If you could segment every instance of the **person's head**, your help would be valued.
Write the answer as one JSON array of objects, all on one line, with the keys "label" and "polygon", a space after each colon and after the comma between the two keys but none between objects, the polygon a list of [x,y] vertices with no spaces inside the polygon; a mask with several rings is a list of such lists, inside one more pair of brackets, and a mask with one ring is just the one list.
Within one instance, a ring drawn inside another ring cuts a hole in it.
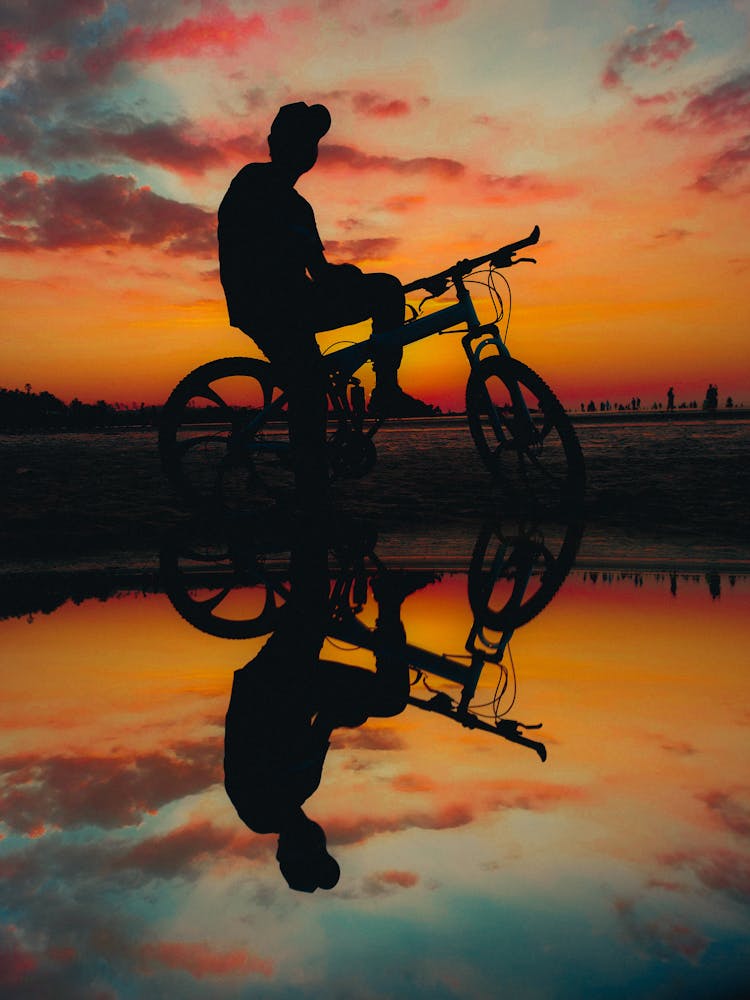
[{"label": "person's head", "polygon": [[312,168],[317,159],[319,140],[328,132],[331,122],[330,112],[321,104],[309,106],[303,101],[281,106],[272,124],[268,138],[268,144],[272,162],[295,179]]},{"label": "person's head", "polygon": [[340,868],[335,859],[327,852],[325,834],[319,825],[305,816],[301,809],[294,821],[279,833],[277,858],[281,872],[291,889],[303,892],[314,892],[316,888],[331,889],[339,882]]}]

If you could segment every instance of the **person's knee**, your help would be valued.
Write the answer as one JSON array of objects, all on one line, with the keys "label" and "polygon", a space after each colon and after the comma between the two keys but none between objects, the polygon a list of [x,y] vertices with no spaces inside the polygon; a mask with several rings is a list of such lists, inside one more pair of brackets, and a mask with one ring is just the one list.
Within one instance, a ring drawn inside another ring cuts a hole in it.
[{"label": "person's knee", "polygon": [[377,301],[385,303],[403,303],[405,297],[401,283],[398,278],[393,275],[385,273],[366,274],[369,289],[373,301]]}]

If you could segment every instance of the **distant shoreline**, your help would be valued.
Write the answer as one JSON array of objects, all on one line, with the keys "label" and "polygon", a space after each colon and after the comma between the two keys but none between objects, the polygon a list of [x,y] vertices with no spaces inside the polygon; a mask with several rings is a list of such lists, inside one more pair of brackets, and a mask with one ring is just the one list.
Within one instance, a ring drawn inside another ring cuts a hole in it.
[{"label": "distant shoreline", "polygon": [[[636,410],[584,411],[569,409],[564,412],[574,424],[625,424],[658,423],[664,424],[709,422],[714,421],[750,421],[750,407],[736,407],[728,409],[724,408],[713,411],[698,409],[677,409],[673,411],[657,410]],[[159,423],[136,421],[132,423],[118,423],[114,425],[94,425],[86,427],[71,425],[57,425],[14,427],[0,427],[0,435],[15,437],[26,435],[113,434],[138,431],[154,433]],[[427,416],[388,418],[385,422],[385,427],[444,427],[466,422],[466,413],[448,413]],[[211,427],[211,423],[196,421],[194,426]]]},{"label": "distant shoreline", "polygon": [[723,408],[712,411],[700,409],[676,409],[672,411],[647,409],[643,410],[578,411],[574,410],[565,411],[574,423],[608,422],[619,423],[659,422],[663,423],[713,421],[718,420],[750,420],[750,407],[735,407],[733,408]]}]

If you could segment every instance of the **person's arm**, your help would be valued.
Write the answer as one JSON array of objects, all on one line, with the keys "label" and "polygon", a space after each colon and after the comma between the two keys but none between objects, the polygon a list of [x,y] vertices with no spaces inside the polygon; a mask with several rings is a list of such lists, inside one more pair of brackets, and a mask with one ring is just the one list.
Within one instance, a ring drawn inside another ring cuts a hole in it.
[{"label": "person's arm", "polygon": [[327,261],[322,249],[313,253],[307,263],[307,270],[314,281],[327,282],[351,275],[362,275],[361,269],[352,264],[347,263],[341,264],[333,264]]}]

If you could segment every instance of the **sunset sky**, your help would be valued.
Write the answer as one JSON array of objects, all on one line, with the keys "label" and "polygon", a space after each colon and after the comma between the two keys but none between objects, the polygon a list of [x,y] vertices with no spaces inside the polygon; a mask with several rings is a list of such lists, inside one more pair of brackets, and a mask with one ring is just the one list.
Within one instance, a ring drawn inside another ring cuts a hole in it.
[{"label": "sunset sky", "polygon": [[[325,102],[334,118],[317,166],[297,186],[313,205],[329,259],[393,272],[405,281],[524,236],[539,223],[538,264],[511,271],[514,299],[509,348],[546,378],[568,406],[589,398],[663,400],[670,384],[679,400],[702,399],[709,381],[718,383],[721,404],[728,394],[750,404],[747,219],[750,215],[750,2],[744,0],[622,2],[519,0],[316,0],[269,2],[193,0],[5,0],[0,25],[0,386],[50,391],[65,399],[161,402],[186,370],[217,357],[258,351],[228,323],[216,263],[215,215],[227,183],[245,162],[267,158],[265,138],[278,106],[291,101]],[[409,347],[401,373],[405,388],[443,406],[462,407],[466,363],[455,337]]]}]

